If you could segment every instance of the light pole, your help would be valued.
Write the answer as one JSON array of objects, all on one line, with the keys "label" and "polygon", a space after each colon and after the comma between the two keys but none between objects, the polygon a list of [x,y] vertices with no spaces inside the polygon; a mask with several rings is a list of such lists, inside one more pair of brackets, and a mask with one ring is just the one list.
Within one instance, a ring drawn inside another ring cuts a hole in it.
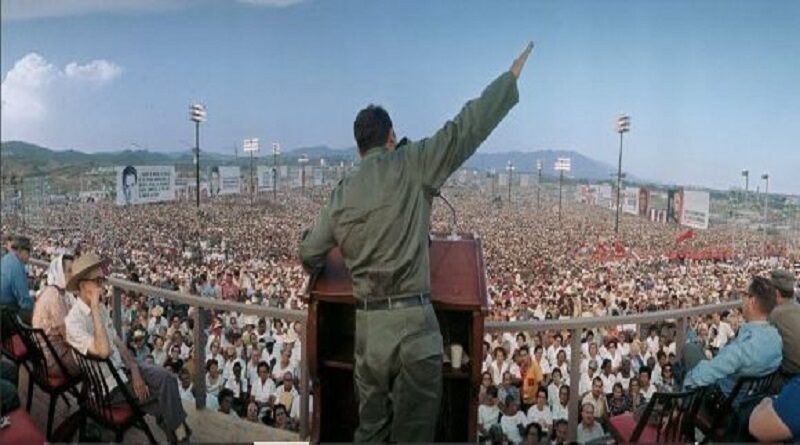
[{"label": "light pole", "polygon": [[744,198],[745,204],[747,199],[747,195],[749,191],[749,170],[745,169],[743,169],[741,173],[741,174],[745,179],[745,191]]},{"label": "light pole", "polygon": [[254,153],[259,150],[259,138],[252,138],[250,139],[245,139],[243,142],[243,152],[250,152],[250,177],[251,199],[251,206],[254,202],[254,195],[256,191],[255,183],[254,178]]},{"label": "light pole", "polygon": [[558,218],[561,222],[562,206],[562,193],[563,175],[565,171],[568,172],[571,170],[571,158],[557,158],[555,165],[555,170],[559,172],[559,197]]},{"label": "light pole", "polygon": [[626,115],[620,115],[616,122],[616,130],[619,134],[620,138],[619,155],[617,179],[617,196],[616,205],[615,228],[615,235],[618,234],[619,226],[619,220],[621,204],[620,200],[622,173],[621,168],[623,141],[623,133],[630,131],[630,117]]},{"label": "light pole", "polygon": [[511,200],[511,190],[512,186],[513,172],[515,168],[512,161],[510,160],[509,159],[506,169],[508,173],[508,201],[510,206]]},{"label": "light pole", "polygon": [[540,158],[540,160],[537,160],[538,179],[537,186],[537,210],[540,209],[540,198],[541,186],[542,172],[543,166],[543,162]]},{"label": "light pole", "polygon": [[195,137],[194,160],[196,171],[196,205],[199,209],[200,203],[200,179],[199,175],[200,171],[199,152],[200,154],[199,137],[199,131],[200,123],[206,121],[206,113],[205,106],[199,103],[191,104],[190,111],[190,120],[195,123]]},{"label": "light pole", "polygon": [[277,159],[280,154],[280,144],[276,142],[272,142],[273,166],[273,200],[277,199],[276,198],[277,186]]},{"label": "light pole", "polygon": [[308,162],[309,160],[306,154],[302,155],[298,160],[299,165],[300,163],[301,173],[301,193],[304,194],[305,192],[305,176],[306,171],[305,170],[305,166]]},{"label": "light pole", "polygon": [[763,216],[764,224],[764,228],[765,234],[767,229],[768,215],[768,211],[769,197],[768,193],[769,179],[769,174],[765,172],[762,174],[761,179],[765,180],[764,208],[764,218]]}]

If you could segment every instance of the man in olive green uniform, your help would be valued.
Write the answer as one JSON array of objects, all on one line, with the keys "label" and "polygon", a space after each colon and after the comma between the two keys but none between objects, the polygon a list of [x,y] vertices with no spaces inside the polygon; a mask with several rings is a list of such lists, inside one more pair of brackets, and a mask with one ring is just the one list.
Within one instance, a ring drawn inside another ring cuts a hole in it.
[{"label": "man in olive green uniform", "polygon": [[354,125],[354,132],[362,160],[358,169],[340,181],[311,229],[304,232],[299,254],[306,270],[313,273],[323,267],[327,251],[338,245],[352,277],[356,307],[355,356],[354,377],[359,403],[359,425],[354,437],[357,442],[428,442],[434,439],[441,398],[443,345],[438,323],[430,298],[429,230],[432,196],[458,168],[472,155],[519,99],[516,82],[533,46],[531,42],[507,71],[489,85],[478,99],[468,102],[459,114],[432,137],[397,148],[396,138],[389,115],[382,108],[371,105],[358,113]]},{"label": "man in olive green uniform", "polygon": [[777,304],[770,314],[769,320],[777,329],[782,339],[783,349],[783,357],[779,375],[773,388],[779,390],[783,383],[800,374],[800,304],[795,300],[794,291],[796,279],[794,273],[784,269],[774,269],[771,274],[771,280],[776,288],[776,298]]}]

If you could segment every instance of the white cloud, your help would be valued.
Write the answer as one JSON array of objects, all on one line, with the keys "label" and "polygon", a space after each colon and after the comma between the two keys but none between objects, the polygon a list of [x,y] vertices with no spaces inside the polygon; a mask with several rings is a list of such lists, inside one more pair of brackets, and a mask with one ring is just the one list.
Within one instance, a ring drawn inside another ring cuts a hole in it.
[{"label": "white cloud", "polygon": [[80,84],[105,85],[121,75],[123,69],[115,63],[105,60],[94,60],[82,65],[75,62],[68,63],[63,70],[48,61],[40,55],[32,52],[19,59],[3,79],[0,93],[2,98],[0,117],[2,128],[2,139],[27,138],[43,128],[50,111],[53,95]]},{"label": "white cloud", "polygon": [[64,71],[65,76],[69,78],[97,83],[106,83],[120,76],[122,72],[122,68],[112,62],[105,60],[94,60],[84,65],[80,65],[75,62],[67,64]]},{"label": "white cloud", "polygon": [[45,93],[54,80],[58,78],[58,69],[36,53],[30,53],[16,62],[3,81],[1,89],[2,101],[2,120],[12,122],[16,121],[39,120],[46,116],[46,100]]}]

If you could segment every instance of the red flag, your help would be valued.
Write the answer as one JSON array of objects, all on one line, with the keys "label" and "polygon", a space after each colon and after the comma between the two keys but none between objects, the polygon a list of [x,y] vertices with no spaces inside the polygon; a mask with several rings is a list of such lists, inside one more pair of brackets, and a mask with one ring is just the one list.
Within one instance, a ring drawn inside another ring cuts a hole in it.
[{"label": "red flag", "polygon": [[687,230],[681,233],[676,237],[675,241],[676,243],[680,243],[688,239],[694,238],[695,234],[695,232],[691,229],[687,229]]}]

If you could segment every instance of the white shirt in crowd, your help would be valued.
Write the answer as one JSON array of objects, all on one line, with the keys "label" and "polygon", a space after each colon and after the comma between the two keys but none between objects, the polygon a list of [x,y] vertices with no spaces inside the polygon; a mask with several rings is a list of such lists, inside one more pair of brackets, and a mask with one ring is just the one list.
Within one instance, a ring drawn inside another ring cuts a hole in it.
[{"label": "white shirt in crowd", "polygon": [[497,405],[490,406],[483,404],[479,406],[478,413],[478,423],[486,430],[487,434],[490,429],[492,425],[499,425],[500,411]]},{"label": "white shirt in crowd", "polygon": [[190,402],[195,402],[195,398],[193,392],[193,383],[190,383],[189,387],[185,389],[183,387],[179,382],[178,388],[179,386],[179,392],[181,399],[182,400]]},{"label": "white shirt in crowd", "polygon": [[274,381],[269,377],[263,382],[259,379],[253,380],[251,394],[254,398],[256,402],[261,403],[266,403],[270,400],[268,399],[275,394],[276,388]]},{"label": "white shirt in crowd", "polygon": [[522,411],[517,411],[516,415],[510,416],[504,414],[501,416],[500,425],[503,432],[508,439],[513,444],[520,444],[522,441],[522,437],[519,430],[519,425],[527,426],[527,417]]},{"label": "white shirt in crowd", "polygon": [[720,349],[726,345],[730,339],[736,335],[730,325],[724,321],[720,321],[719,326],[715,328],[717,329],[717,334],[714,338],[711,343],[712,346]]},{"label": "white shirt in crowd", "polygon": [[280,403],[287,407],[290,417],[295,419],[299,418],[299,410],[300,400],[299,402],[300,395],[294,386],[290,391],[287,392],[282,384],[275,390],[274,395],[275,398],[274,403],[276,404]]},{"label": "white shirt in crowd", "polygon": [[233,376],[225,381],[224,388],[230,389],[233,393],[234,398],[239,398],[248,391],[249,387],[247,378],[242,377],[238,383]]},{"label": "white shirt in crowd", "polygon": [[540,411],[537,405],[533,405],[528,409],[527,416],[528,424],[532,423],[536,423],[540,425],[543,430],[548,431],[550,430],[553,423],[553,418],[552,413],[549,407],[545,405]]},{"label": "white shirt in crowd", "polygon": [[599,376],[603,383],[603,390],[604,394],[611,394],[613,391],[613,387],[617,380],[617,376],[612,373],[607,376],[604,372],[601,372]]},{"label": "white shirt in crowd", "polygon": [[568,410],[569,406],[568,405],[564,406],[559,401],[552,407],[551,412],[552,417],[553,421],[559,420],[561,419],[568,420],[569,414]]}]

